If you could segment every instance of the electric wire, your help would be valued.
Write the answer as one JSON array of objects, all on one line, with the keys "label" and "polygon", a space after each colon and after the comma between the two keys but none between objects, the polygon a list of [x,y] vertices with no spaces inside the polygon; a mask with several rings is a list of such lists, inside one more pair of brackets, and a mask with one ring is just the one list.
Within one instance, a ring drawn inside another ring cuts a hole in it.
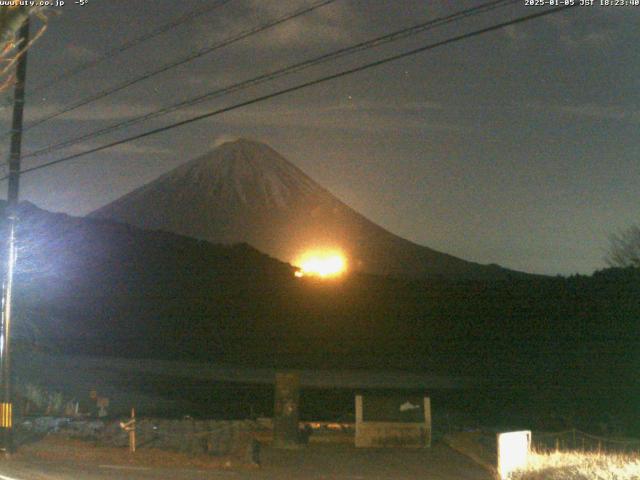
[{"label": "electric wire", "polygon": [[491,11],[512,4],[519,3],[520,0],[495,0],[476,7],[460,11],[405,28],[325,54],[240,82],[192,98],[148,113],[134,118],[128,119],[106,127],[36,150],[27,153],[23,158],[27,158],[44,155],[114,131],[169,114],[178,110],[215,98],[223,96],[268,82],[339,58],[406,38],[440,26],[458,21],[462,19]]},{"label": "electric wire", "polygon": [[280,17],[267,23],[259,25],[206,47],[154,70],[149,71],[139,76],[110,88],[101,91],[93,95],[68,106],[64,107],[41,118],[23,128],[23,132],[28,131],[53,119],[111,95],[146,80],[220,49],[268,29],[276,26],[313,11],[324,6],[335,2],[337,0],[322,0],[296,10]]},{"label": "electric wire", "polygon": [[[233,0],[218,0],[200,9],[189,12],[172,21],[160,26],[148,33],[124,43],[109,50],[98,57],[63,72],[54,78],[31,89],[30,94],[33,95],[52,87],[98,65],[120,54],[145,42],[206,14],[231,2]],[[8,106],[12,105],[12,100],[8,100],[5,104],[0,106],[0,110],[4,109]]]},{"label": "electric wire", "polygon": [[[164,126],[74,154],[70,155],[36,166],[21,170],[21,175],[63,163],[94,153],[102,151],[143,138],[158,134],[208,118],[274,98],[306,88],[379,66],[440,47],[498,30],[509,26],[522,23],[573,8],[576,4],[568,4],[562,6],[527,15],[445,39],[400,53],[385,57],[385,58],[302,83],[229,106],[215,110]],[[4,180],[9,177],[4,176],[0,180]]]}]

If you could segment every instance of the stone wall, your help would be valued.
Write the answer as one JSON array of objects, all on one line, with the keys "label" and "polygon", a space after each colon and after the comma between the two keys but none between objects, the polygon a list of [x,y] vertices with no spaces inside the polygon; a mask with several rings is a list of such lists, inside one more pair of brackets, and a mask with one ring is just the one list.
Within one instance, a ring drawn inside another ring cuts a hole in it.
[{"label": "stone wall", "polygon": [[[175,451],[193,455],[207,454],[215,456],[234,456],[257,463],[259,445],[256,439],[256,433],[263,429],[258,423],[250,420],[196,420],[191,418],[171,419],[139,418],[136,422],[136,445],[138,449],[155,448]],[[91,441],[98,446],[129,447],[129,434],[120,426],[130,420],[126,418],[119,420],[80,420],[52,417],[40,417],[22,421],[18,427],[23,431],[41,434],[49,434],[53,433]]]}]

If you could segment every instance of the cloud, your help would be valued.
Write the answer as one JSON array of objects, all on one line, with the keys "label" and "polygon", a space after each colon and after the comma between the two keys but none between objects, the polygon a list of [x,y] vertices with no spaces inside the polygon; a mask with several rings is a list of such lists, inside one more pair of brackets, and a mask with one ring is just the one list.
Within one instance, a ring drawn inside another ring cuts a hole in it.
[{"label": "cloud", "polygon": [[69,44],[65,48],[65,54],[69,56],[73,60],[85,62],[89,61],[94,60],[99,56],[97,52],[92,49],[82,45]]},{"label": "cloud", "polygon": [[571,54],[588,53],[589,56],[610,52],[616,48],[616,38],[636,30],[636,18],[613,16],[606,14],[618,8],[593,8],[578,9],[571,14],[550,15],[543,18],[540,27],[536,23],[507,26],[503,30],[504,34],[515,46],[538,48],[543,37],[546,45],[552,48],[562,49]]},{"label": "cloud", "polygon": [[212,144],[213,147],[217,147],[223,144],[228,142],[232,142],[237,140],[241,137],[240,136],[224,133],[226,134],[221,134],[216,136],[213,141]]},{"label": "cloud", "polygon": [[[280,23],[242,41],[237,47],[242,48],[249,48],[252,52],[288,48],[303,49],[313,45],[320,46],[338,44],[351,39],[354,31],[360,23],[359,19],[348,5],[338,2],[322,6],[312,11]],[[212,29],[210,25],[197,25],[198,34],[194,36],[197,48],[204,48],[226,39],[285,17],[312,6],[315,2],[300,2],[300,0],[280,0],[276,1],[248,0],[242,5],[243,12],[230,12],[224,19],[224,29]],[[218,31],[233,32],[219,35]]]},{"label": "cloud", "polygon": [[616,47],[615,38],[625,31],[635,32],[635,19],[627,17],[608,16],[606,12],[619,9],[615,8],[591,9],[586,8],[586,12],[593,11],[593,15],[589,15],[588,20],[574,15],[552,15],[545,18],[546,24],[552,27],[551,38],[546,39],[549,44],[556,42],[559,47],[563,47],[571,53],[587,52],[591,55],[610,51]]},{"label": "cloud", "polygon": [[[69,121],[99,121],[120,120],[143,115],[151,111],[161,108],[161,106],[150,103],[142,104],[138,104],[130,102],[117,102],[99,106],[90,104],[68,112],[46,122]],[[68,104],[47,103],[46,105],[37,105],[29,106],[29,117],[31,121],[27,121],[26,125],[53,114],[69,106]]]},{"label": "cloud", "polygon": [[524,105],[530,109],[541,112],[601,120],[611,120],[626,121],[634,123],[640,123],[640,109],[627,107],[618,105],[601,105],[593,103],[587,103],[576,105],[569,105],[547,104],[536,102],[529,102]]},{"label": "cloud", "polygon": [[127,143],[118,145],[105,151],[108,152],[114,152],[122,154],[137,155],[157,155],[172,154],[176,153],[171,149],[154,145],[147,145],[132,143]]},{"label": "cloud", "polygon": [[[380,133],[386,131],[409,130],[431,130],[464,133],[469,131],[469,127],[436,120],[425,120],[424,115],[428,110],[433,110],[430,104],[412,103],[389,106],[381,103],[365,102],[347,103],[322,106],[288,106],[272,107],[268,109],[243,109],[228,113],[220,118],[221,124],[241,127],[254,127],[258,125],[273,127],[297,127],[336,130],[350,130],[360,132]],[[416,114],[407,116],[407,109],[411,109]]]},{"label": "cloud", "polygon": [[560,43],[566,48],[571,51],[588,51],[592,53],[608,51],[615,46],[615,31],[611,29],[603,29],[595,30],[582,33],[571,31],[564,32],[560,34]]},{"label": "cloud", "polygon": [[306,18],[302,17],[286,23],[270,31],[265,36],[265,40],[270,44],[269,48],[280,47],[292,47],[299,48],[311,44],[317,45],[326,44],[338,44],[343,42],[352,41],[351,31],[340,22],[329,21],[327,18],[317,18],[320,16],[311,16]]},{"label": "cloud", "polygon": [[524,42],[528,41],[530,39],[531,35],[522,28],[516,25],[509,25],[502,30],[506,36],[511,42],[517,46]]},{"label": "cloud", "polygon": [[[139,142],[133,142],[121,144],[96,153],[93,155],[107,155],[111,154],[128,155],[155,155],[153,156],[173,154],[176,153],[169,148],[151,144],[143,144]],[[75,145],[62,152],[58,151],[47,155],[26,159],[29,165],[45,163],[49,161],[82,152],[87,151],[110,142],[104,141],[94,141],[96,142],[87,141]],[[38,148],[44,147],[39,145]]]}]

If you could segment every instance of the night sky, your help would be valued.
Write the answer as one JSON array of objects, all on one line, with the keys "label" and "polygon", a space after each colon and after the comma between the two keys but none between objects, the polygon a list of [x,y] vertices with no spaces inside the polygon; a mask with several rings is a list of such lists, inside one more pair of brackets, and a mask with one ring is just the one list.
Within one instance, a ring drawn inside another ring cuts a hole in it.
[{"label": "night sky", "polygon": [[[82,216],[229,139],[247,137],[268,143],[343,201],[383,227],[410,240],[473,261],[544,274],[590,273],[603,267],[609,235],[640,221],[640,57],[637,50],[640,7],[592,7],[576,8],[460,42],[247,107],[24,176],[20,196],[46,209]],[[417,1],[338,0],[311,13],[251,37],[27,131],[23,148],[25,153],[338,48],[482,3],[474,1]],[[308,0],[233,0],[226,5],[136,47],[77,76],[27,97],[26,124],[58,109],[314,1]],[[108,50],[206,4],[205,0],[90,0],[82,8],[71,1],[51,14],[47,31],[29,53],[28,90],[69,69],[95,59]],[[386,56],[543,9],[523,2],[333,62],[269,83],[211,101],[48,155],[23,161],[26,168],[73,153]],[[11,109],[0,111],[2,131],[9,127]]]}]

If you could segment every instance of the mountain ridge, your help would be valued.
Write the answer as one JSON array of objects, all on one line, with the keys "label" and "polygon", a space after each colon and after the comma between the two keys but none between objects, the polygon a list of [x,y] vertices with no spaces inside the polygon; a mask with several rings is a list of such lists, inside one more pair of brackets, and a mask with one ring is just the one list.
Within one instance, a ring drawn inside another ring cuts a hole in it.
[{"label": "mountain ridge", "polygon": [[168,172],[151,182],[90,213],[90,217],[107,218],[151,230],[164,230],[216,243],[228,244],[246,242],[259,250],[291,264],[305,251],[317,249],[341,250],[347,257],[350,269],[381,275],[419,277],[438,276],[479,278],[510,275],[528,275],[493,265],[482,265],[419,245],[398,236],[371,221],[344,203],[269,146],[252,140],[240,139],[221,146]]}]

